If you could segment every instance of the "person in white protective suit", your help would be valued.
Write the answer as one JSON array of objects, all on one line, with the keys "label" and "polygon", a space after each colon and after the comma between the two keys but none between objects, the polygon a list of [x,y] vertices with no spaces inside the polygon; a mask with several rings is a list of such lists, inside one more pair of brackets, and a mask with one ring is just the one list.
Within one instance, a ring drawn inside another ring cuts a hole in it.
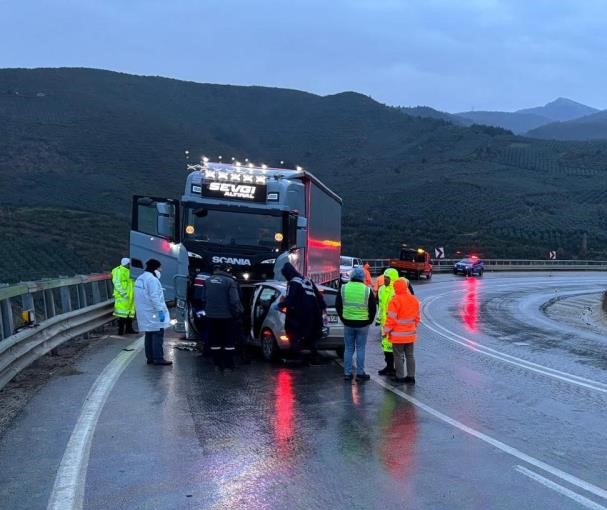
[{"label": "person in white protective suit", "polygon": [[146,262],[145,271],[136,279],[134,287],[136,316],[140,333],[145,331],[145,352],[148,364],[161,365],[171,365],[172,361],[165,359],[163,350],[164,330],[170,326],[170,316],[165,302],[163,289],[160,280],[160,271],[161,263],[155,259],[151,259]]}]

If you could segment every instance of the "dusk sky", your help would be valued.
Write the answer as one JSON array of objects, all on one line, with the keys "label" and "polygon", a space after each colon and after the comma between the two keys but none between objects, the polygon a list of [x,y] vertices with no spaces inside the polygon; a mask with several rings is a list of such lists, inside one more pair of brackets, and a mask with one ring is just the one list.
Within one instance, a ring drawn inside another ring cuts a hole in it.
[{"label": "dusk sky", "polygon": [[389,105],[427,105],[450,112],[473,109],[511,110],[545,104],[560,95],[601,109],[607,108],[607,38],[605,34],[607,0],[293,0],[277,1],[233,0],[0,0],[0,67],[93,67],[146,75],[157,75],[201,82],[241,85],[260,85],[298,89],[325,95],[347,90],[361,92]]}]

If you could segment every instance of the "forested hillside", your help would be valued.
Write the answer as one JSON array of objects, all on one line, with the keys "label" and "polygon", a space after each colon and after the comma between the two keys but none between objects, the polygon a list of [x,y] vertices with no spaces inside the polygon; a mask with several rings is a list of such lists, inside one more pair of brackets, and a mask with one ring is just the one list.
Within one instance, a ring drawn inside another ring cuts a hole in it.
[{"label": "forested hillside", "polygon": [[[560,258],[577,257],[607,258],[607,144],[554,142],[517,137],[501,129],[482,126],[461,127],[442,120],[410,116],[352,92],[323,97],[291,90],[198,84],[155,77],[142,77],[91,69],[0,70],[0,179],[2,218],[0,229],[0,281],[108,269],[126,252],[131,194],[142,193],[178,197],[186,178],[184,151],[188,149],[193,160],[201,155],[245,158],[276,165],[281,159],[290,165],[300,164],[316,174],[344,198],[343,253],[368,257],[393,256],[402,241],[427,247],[446,246],[447,255],[472,249],[487,257],[545,257],[547,250],[558,249]],[[587,250],[581,249],[584,233],[587,237]]]}]

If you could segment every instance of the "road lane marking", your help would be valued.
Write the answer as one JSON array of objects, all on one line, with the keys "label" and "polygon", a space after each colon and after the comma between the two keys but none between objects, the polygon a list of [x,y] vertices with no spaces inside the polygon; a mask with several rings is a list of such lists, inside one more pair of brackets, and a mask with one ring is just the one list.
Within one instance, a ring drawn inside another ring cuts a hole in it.
[{"label": "road lane marking", "polygon": [[397,388],[374,375],[371,375],[371,379],[381,386],[404,399],[438,419],[512,456],[582,489],[597,496],[607,500],[607,490],[579,478],[531,456],[488,435],[472,428],[459,421],[452,418],[446,415]]},{"label": "road lane marking", "polygon": [[48,502],[47,510],[78,510],[83,508],[85,483],[92,440],[97,422],[106,401],[113,387],[123,371],[143,347],[143,336],[127,347],[128,351],[122,350],[105,368],[93,384],[85,400],[80,414],[69,440],[57,472],[52,492]]},{"label": "road lane marking", "polygon": [[518,472],[543,485],[571,499],[585,507],[594,510],[607,510],[607,507],[601,505],[548,479],[518,464],[514,469]]},{"label": "road lane marking", "polygon": [[425,301],[423,307],[423,314],[429,321],[422,321],[422,326],[447,339],[468,349],[516,366],[550,377],[600,392],[607,393],[607,384],[596,381],[555,369],[507,354],[474,341],[451,331],[434,320],[429,308],[432,303],[441,296],[439,295],[431,298]]}]

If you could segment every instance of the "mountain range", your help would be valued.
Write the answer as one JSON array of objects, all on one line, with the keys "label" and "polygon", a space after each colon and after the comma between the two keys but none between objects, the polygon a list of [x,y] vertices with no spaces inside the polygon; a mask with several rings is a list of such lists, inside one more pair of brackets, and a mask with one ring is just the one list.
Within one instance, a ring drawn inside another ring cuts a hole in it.
[{"label": "mountain range", "polygon": [[516,134],[537,138],[578,141],[589,140],[607,139],[607,113],[569,99],[560,97],[542,106],[518,110],[514,112],[492,111],[470,111],[452,114],[436,110],[428,106],[405,107],[400,108],[404,113],[415,116],[431,118],[439,118],[460,125],[469,126],[473,124],[479,124],[504,128]]},{"label": "mountain range", "polygon": [[549,250],[557,250],[559,258],[607,258],[607,142],[562,142],[517,136],[502,128],[473,124],[465,127],[444,118],[428,118],[426,110],[409,111],[384,105],[354,91],[324,96],[286,89],[204,84],[91,69],[63,68],[55,69],[0,69],[0,282],[110,269],[127,253],[131,197],[135,194],[180,197],[187,173],[184,151],[188,150],[191,158],[223,156],[292,167],[298,164],[311,171],[343,197],[343,253],[365,257],[382,258],[396,255],[401,244],[445,248],[447,258],[472,251],[484,257],[545,258]]}]

